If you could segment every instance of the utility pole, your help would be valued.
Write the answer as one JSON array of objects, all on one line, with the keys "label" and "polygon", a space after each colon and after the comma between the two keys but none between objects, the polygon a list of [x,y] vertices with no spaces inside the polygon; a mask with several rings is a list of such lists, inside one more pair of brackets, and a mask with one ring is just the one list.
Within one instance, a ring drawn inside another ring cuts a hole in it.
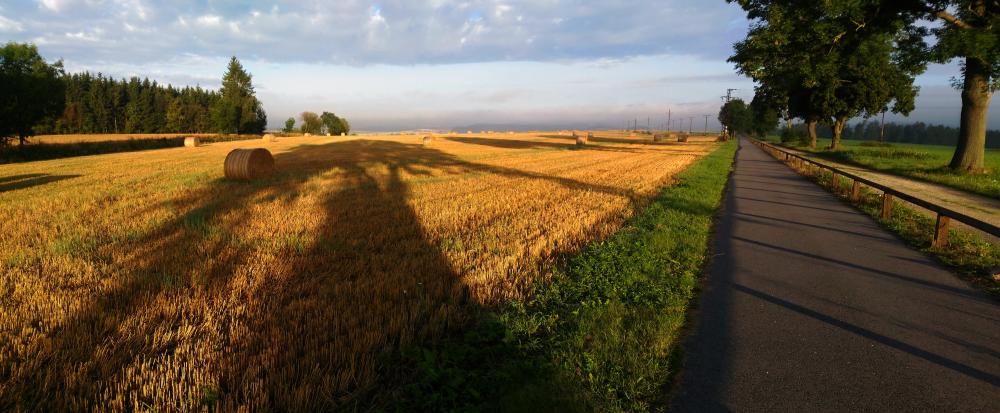
[{"label": "utility pole", "polygon": [[667,128],[667,132],[669,132],[672,126],[671,119],[672,115],[672,111],[668,109],[668,115]]},{"label": "utility pole", "polygon": [[650,131],[651,129],[650,117],[647,117],[647,131]]},{"label": "utility pole", "polygon": [[739,89],[732,88],[728,88],[727,91],[727,93],[725,97],[726,101],[726,103],[730,102],[732,99],[732,92],[734,91],[738,91]]},{"label": "utility pole", "polygon": [[690,135],[693,129],[693,122],[694,118],[693,116],[689,118],[689,133]]},{"label": "utility pole", "polygon": [[883,110],[882,113],[881,117],[880,136],[879,141],[880,143],[884,143],[885,122],[885,110]]},{"label": "utility pole", "polygon": [[705,124],[704,133],[707,134],[708,132],[708,122],[710,115],[703,115],[705,118]]},{"label": "utility pole", "polygon": [[[725,101],[728,104],[732,99],[732,92],[739,90],[739,89],[732,88],[728,88],[727,90],[727,94],[726,95],[722,97]],[[722,134],[723,136],[727,136],[728,132],[728,128],[724,124],[722,127]]]}]

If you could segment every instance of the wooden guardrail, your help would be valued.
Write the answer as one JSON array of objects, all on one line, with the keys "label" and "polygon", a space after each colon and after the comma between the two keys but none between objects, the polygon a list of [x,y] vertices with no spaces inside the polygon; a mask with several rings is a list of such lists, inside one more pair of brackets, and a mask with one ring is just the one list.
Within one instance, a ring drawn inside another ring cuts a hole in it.
[{"label": "wooden guardrail", "polygon": [[932,245],[937,248],[947,245],[950,223],[952,219],[996,237],[1000,238],[1000,227],[969,216],[962,213],[920,198],[914,195],[905,193],[865,178],[809,158],[796,154],[762,141],[751,139],[752,142],[766,151],[776,158],[797,166],[801,169],[806,169],[811,175],[813,168],[830,171],[832,175],[831,183],[835,190],[840,190],[839,180],[841,176],[853,181],[850,198],[854,202],[859,202],[860,196],[861,184],[882,191],[882,219],[889,219],[892,215],[893,199],[898,198],[936,213],[937,217]]}]

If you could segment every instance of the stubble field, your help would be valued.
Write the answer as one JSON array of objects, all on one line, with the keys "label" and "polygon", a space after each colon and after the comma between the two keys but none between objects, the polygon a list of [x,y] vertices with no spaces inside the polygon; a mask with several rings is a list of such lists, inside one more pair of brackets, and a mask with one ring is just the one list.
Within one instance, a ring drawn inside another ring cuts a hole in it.
[{"label": "stubble field", "polygon": [[[558,256],[612,233],[676,173],[719,146],[708,137],[685,143],[650,144],[647,138],[597,132],[589,147],[575,148],[571,137],[557,134],[473,134],[438,138],[424,147],[419,136],[299,137],[268,143],[255,140],[0,166],[0,364],[0,410],[143,410],[312,411],[336,407],[372,386],[388,370],[385,361],[412,344],[430,342],[463,325],[478,309],[524,298],[533,283],[543,280]],[[231,149],[261,146],[275,154],[276,175],[251,184],[223,179],[222,161]]]}]

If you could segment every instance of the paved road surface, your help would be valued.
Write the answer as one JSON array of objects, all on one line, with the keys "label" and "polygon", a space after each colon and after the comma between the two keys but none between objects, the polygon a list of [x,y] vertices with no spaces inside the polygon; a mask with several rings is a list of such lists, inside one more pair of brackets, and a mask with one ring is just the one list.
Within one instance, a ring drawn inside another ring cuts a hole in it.
[{"label": "paved road surface", "polygon": [[717,234],[713,263],[697,310],[694,329],[685,344],[686,361],[672,404],[672,411],[869,411],[1000,412],[1000,304],[973,290],[926,256],[908,247],[868,218],[784,166],[750,143],[742,142]]}]

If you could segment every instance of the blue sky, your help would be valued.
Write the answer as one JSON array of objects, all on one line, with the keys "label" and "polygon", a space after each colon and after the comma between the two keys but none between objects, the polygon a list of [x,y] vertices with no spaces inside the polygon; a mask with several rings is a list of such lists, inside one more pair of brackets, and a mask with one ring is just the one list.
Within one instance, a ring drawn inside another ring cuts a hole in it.
[{"label": "blue sky", "polygon": [[[709,114],[711,128],[725,88],[738,88],[737,96],[752,97],[752,83],[735,75],[727,59],[732,43],[743,38],[748,24],[740,8],[721,0],[629,1],[605,0],[583,1],[536,0],[532,1],[451,0],[405,1],[287,1],[181,0],[166,2],[139,0],[0,0],[0,40],[34,42],[48,59],[63,59],[69,71],[89,70],[119,76],[138,75],[173,84],[217,87],[229,56],[237,55],[252,74],[272,127],[304,110],[334,112],[348,118],[358,130],[387,130],[418,128],[449,128],[479,123],[557,126],[619,126],[627,119],[664,123],[667,109],[686,122],[695,116],[695,129],[704,127],[704,115]],[[956,125],[960,106],[959,93],[950,87],[950,78],[958,74],[956,64],[933,66],[918,80],[923,90],[910,120]],[[991,128],[1000,120],[996,104],[991,112]]]}]

